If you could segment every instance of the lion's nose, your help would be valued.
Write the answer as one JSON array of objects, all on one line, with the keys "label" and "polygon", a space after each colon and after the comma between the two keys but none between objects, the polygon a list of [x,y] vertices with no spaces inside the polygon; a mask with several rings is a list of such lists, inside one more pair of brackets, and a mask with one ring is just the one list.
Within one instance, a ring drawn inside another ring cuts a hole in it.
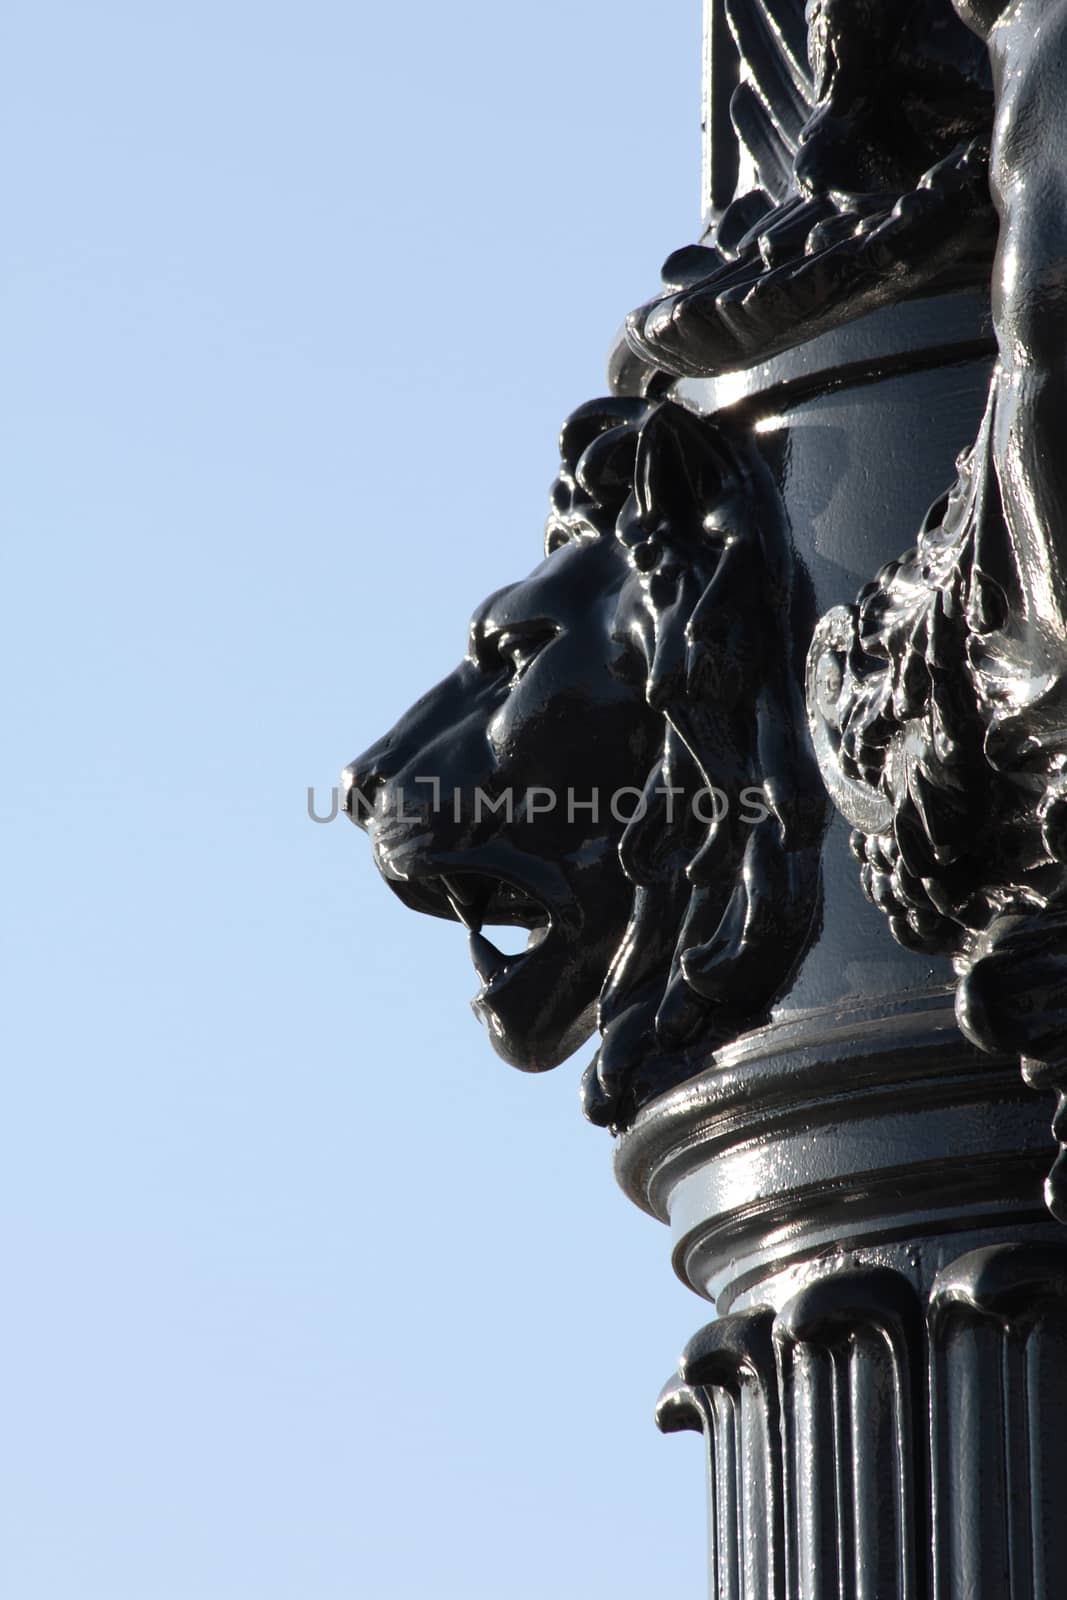
[{"label": "lion's nose", "polygon": [[345,812],[353,822],[365,827],[373,811],[376,796],[388,778],[387,761],[395,742],[394,736],[390,734],[381,739],[345,768],[342,774],[342,804]]}]

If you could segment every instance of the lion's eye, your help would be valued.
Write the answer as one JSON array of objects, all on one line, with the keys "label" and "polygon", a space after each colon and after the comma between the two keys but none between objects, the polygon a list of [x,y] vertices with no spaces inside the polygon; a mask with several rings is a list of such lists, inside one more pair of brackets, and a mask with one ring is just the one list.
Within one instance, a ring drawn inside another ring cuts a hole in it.
[{"label": "lion's eye", "polygon": [[555,629],[542,628],[529,631],[502,631],[494,640],[496,651],[502,663],[509,669],[514,681],[520,678],[543,648],[555,634]]}]

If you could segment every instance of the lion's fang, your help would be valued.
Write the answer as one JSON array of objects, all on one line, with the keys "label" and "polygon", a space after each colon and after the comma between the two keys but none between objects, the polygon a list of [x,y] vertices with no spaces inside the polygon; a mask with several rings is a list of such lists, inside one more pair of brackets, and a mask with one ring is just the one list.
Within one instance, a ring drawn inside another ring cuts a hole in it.
[{"label": "lion's fang", "polygon": [[442,880],[450,897],[462,904],[469,905],[476,903],[483,893],[481,889],[472,889],[463,884],[461,879],[442,875]]},{"label": "lion's fang", "polygon": [[443,875],[441,880],[453,910],[460,921],[474,934],[480,932],[487,897],[464,892],[457,883]]},{"label": "lion's fang", "polygon": [[508,960],[492,943],[478,932],[472,931],[469,942],[471,958],[476,971],[484,984],[488,985]]}]

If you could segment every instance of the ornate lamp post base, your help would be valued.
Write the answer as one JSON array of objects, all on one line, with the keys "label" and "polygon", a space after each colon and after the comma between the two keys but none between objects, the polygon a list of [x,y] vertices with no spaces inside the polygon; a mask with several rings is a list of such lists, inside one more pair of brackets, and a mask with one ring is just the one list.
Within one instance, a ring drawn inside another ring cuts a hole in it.
[{"label": "ornate lamp post base", "polygon": [[710,1595],[730,1600],[794,1596],[801,1600],[916,1600],[1053,1600],[1067,1591],[1067,1531],[1060,1502],[1067,1475],[1067,1247],[1035,1241],[993,1244],[959,1255],[920,1290],[915,1271],[863,1264],[868,1251],[855,1251],[856,1266],[820,1271],[777,1310],[755,1306],[711,1322],[689,1341],[678,1376],[660,1396],[657,1418],[663,1430],[697,1429],[706,1439],[709,1481]]},{"label": "ornate lamp post base", "polygon": [[616,1170],[630,1198],[671,1224],[675,1271],[724,1313],[693,1336],[656,1412],[663,1430],[697,1429],[706,1437],[709,1481],[710,1594],[718,1600],[917,1600],[1054,1600],[1067,1592],[1067,1527],[1060,1504],[1067,1466],[1067,1246],[1039,1200],[1048,1157],[1047,1109],[1022,1085],[1014,1062],[997,1065],[958,1037],[949,996],[932,996],[908,1010],[874,1017],[859,1010],[773,1025],[725,1050],[708,1071],[649,1105],[619,1144]]}]

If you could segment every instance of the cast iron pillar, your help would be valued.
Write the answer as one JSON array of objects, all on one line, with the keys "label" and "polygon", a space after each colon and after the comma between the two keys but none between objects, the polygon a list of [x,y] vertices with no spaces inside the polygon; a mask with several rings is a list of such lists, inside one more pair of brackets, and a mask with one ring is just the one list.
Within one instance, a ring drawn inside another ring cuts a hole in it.
[{"label": "cast iron pillar", "polygon": [[[675,1272],[719,1314],[693,1337],[657,1408],[661,1428],[703,1431],[709,1471],[710,1593],[715,1600],[1050,1600],[1067,1595],[1067,1523],[1059,1506],[1067,1474],[1067,1247],[1041,1198],[1050,1160],[1049,1107],[1023,1084],[1016,1057],[984,1054],[957,1027],[951,962],[899,947],[881,911],[862,896],[850,828],[839,818],[823,835],[819,923],[770,1021],[720,1046],[700,1073],[647,1104],[620,1138],[615,1163],[625,1193],[671,1228]],[[742,407],[780,491],[822,613],[853,599],[865,580],[898,553],[901,519],[916,528],[982,420],[992,361],[988,307],[981,295],[957,294],[878,311],[750,370],[721,379],[679,380],[674,393],[709,416]],[[816,675],[813,696],[840,690]]]},{"label": "cast iron pillar", "polygon": [[[1026,1088],[1060,1086],[1062,977],[1055,923],[1063,856],[1047,825],[1028,855],[1021,838],[1060,795],[1064,722],[1057,682],[1037,695],[1021,681],[1047,655],[1031,623],[1040,582],[1063,589],[1048,517],[1067,508],[1047,466],[1034,468],[1045,504],[1020,513],[1010,498],[1011,444],[995,435],[1005,389],[1039,381],[1034,332],[1064,334],[1062,223],[1026,207],[1024,160],[1002,154],[1019,126],[1041,131],[1058,202],[1067,151],[1051,94],[1067,98],[1061,7],[1035,6],[1028,22],[1009,13],[990,40],[997,79],[1001,261],[1011,220],[1033,259],[991,272],[999,317],[994,327],[986,282],[909,283],[897,303],[877,305],[876,274],[857,274],[846,311],[829,268],[819,293],[813,246],[822,198],[810,178],[813,147],[825,137],[827,161],[863,161],[833,141],[861,134],[862,115],[834,113],[825,47],[830,7],[809,8],[808,56],[825,115],[811,110],[789,154],[794,182],[776,226],[808,235],[775,257],[772,225],[747,273],[720,197],[724,167],[737,168],[736,144],[715,162],[725,103],[733,105],[743,164],[760,161],[756,133],[787,133],[799,51],[780,44],[774,64],[792,84],[769,88],[768,39],[789,8],[708,0],[705,99],[706,248],[721,247],[706,273],[695,254],[665,269],[665,294],[635,315],[612,369],[623,392],[647,387],[653,355],[674,374],[669,393],[711,420],[742,415],[777,484],[822,617],[809,650],[806,687],[810,731],[837,817],[822,841],[820,922],[770,1020],[718,1047],[703,1071],[645,1105],[618,1141],[616,1173],[630,1199],[670,1226],[675,1272],[718,1313],[692,1337],[656,1408],[661,1429],[702,1432],[707,1452],[710,1593],[714,1600],[1053,1600],[1067,1593],[1067,1249],[1050,1161],[1049,1106]],[[793,340],[758,303],[775,268],[816,337]],[[1015,429],[1046,427],[1029,451],[1040,463],[1067,424],[1060,410],[1010,416]],[[1000,701],[974,668],[979,649],[997,655],[998,633],[1014,632],[1017,650],[999,649]],[[992,750],[997,714],[1017,722],[1013,768]],[[974,609],[983,584],[1001,611],[960,626],[952,606]],[[1029,267],[1046,305],[1019,309],[1018,277]],[[896,604],[901,631],[922,628],[911,655],[885,619]],[[953,749],[977,731],[978,762],[952,764]],[[923,251],[903,250],[894,265],[921,278]],[[1037,60],[1024,29],[1053,33]],[[884,9],[872,24],[893,66]],[[1045,547],[1019,555],[1019,542],[1038,528]],[[901,526],[920,534],[918,550],[902,555]],[[1012,351],[1007,337],[1022,325],[1032,347]],[[972,153],[955,150],[957,184]],[[870,713],[871,681],[888,702]]]}]

